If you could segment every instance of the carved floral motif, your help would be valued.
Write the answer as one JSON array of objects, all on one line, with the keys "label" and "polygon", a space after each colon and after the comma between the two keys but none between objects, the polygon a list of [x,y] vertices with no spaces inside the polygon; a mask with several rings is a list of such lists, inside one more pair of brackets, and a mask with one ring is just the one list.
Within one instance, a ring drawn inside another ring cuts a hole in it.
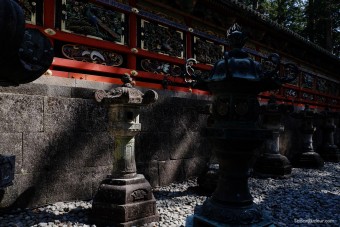
[{"label": "carved floral motif", "polygon": [[304,72],[302,72],[301,85],[301,87],[306,88],[312,89],[313,88],[314,80],[314,76],[308,73]]},{"label": "carved floral motif", "polygon": [[213,42],[201,39],[197,37],[194,37],[194,57],[199,63],[213,64],[224,57],[223,56],[224,46],[222,45],[216,44]]},{"label": "carved floral motif", "polygon": [[310,93],[303,92],[302,95],[302,99],[309,100],[310,101],[314,101],[314,95],[312,94],[308,94]]},{"label": "carved floral motif", "polygon": [[19,0],[18,2],[19,4],[22,8],[24,12],[25,17],[25,21],[28,23],[32,24],[36,24],[36,12],[37,4],[41,5],[42,3],[42,1],[30,0]]},{"label": "carved floral motif", "polygon": [[328,87],[328,93],[331,95],[338,96],[340,93],[340,84],[338,84],[334,82],[329,82]]},{"label": "carved floral motif", "polygon": [[325,93],[328,89],[328,81],[322,78],[317,78],[316,83],[316,90],[317,90],[322,93]]},{"label": "carved floral motif", "polygon": [[315,100],[320,103],[325,103],[326,102],[326,98],[323,96],[315,95]]},{"label": "carved floral motif", "polygon": [[146,190],[142,189],[140,189],[133,191],[131,194],[131,195],[133,199],[133,201],[137,201],[147,199],[147,194],[148,194]]},{"label": "carved floral motif", "polygon": [[284,92],[284,96],[286,97],[293,98],[297,98],[298,96],[298,92],[296,90],[292,89],[285,89]]},{"label": "carved floral motif", "polygon": [[81,1],[71,0],[63,0],[62,23],[61,28],[65,31],[70,32],[74,32],[78,34],[81,34],[119,43],[124,45],[124,41],[126,27],[125,20],[125,15],[122,13],[100,7],[92,3],[85,2]]},{"label": "carved floral motif", "polygon": [[[283,66],[282,70],[285,77],[289,77],[290,75],[290,74],[294,73],[291,67],[288,66],[290,65],[283,65]],[[295,79],[289,82],[288,83],[292,85],[297,86],[299,85],[299,77],[300,79],[299,74],[301,73],[295,72],[297,76],[296,77]]]},{"label": "carved floral motif", "polygon": [[141,20],[141,41],[140,39],[142,49],[150,51],[164,54],[176,57],[183,58],[184,56],[184,39],[183,32],[178,31],[169,27],[163,26],[156,23],[150,22],[145,20]]},{"label": "carved floral motif", "polygon": [[182,75],[182,71],[181,67],[178,66],[170,63],[160,61],[152,59],[142,59],[141,62],[141,66],[144,71],[161,74],[166,74],[168,75],[177,77]]},{"label": "carved floral motif", "polygon": [[118,66],[122,65],[123,61],[123,56],[119,54],[115,53],[111,51],[88,47],[86,47],[88,46],[67,44],[62,47],[62,51],[63,55],[67,58],[76,60],[81,61],[94,63],[101,64],[109,66]]}]

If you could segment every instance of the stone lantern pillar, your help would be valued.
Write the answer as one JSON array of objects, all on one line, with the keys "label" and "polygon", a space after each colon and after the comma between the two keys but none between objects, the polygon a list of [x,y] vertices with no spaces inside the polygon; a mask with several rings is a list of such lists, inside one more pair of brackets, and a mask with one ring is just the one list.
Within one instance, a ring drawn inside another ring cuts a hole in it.
[{"label": "stone lantern pillar", "polygon": [[322,158],[327,161],[335,162],[339,162],[340,160],[340,150],[334,142],[334,136],[336,129],[335,121],[336,113],[330,111],[328,108],[324,111],[320,113],[322,121],[322,123],[321,127],[323,135],[322,136],[322,143],[319,149],[319,152]]},{"label": "stone lantern pillar", "polygon": [[282,105],[280,106],[277,104],[275,98],[271,97],[266,106],[262,106],[262,112],[261,116],[262,128],[272,130],[272,137],[266,140],[264,148],[264,153],[258,157],[255,163],[254,168],[254,172],[256,176],[263,177],[271,177],[275,178],[282,177],[286,177],[290,175],[292,170],[292,167],[288,159],[284,156],[280,154],[280,148],[279,141],[280,133],[284,132],[284,127],[281,123],[281,115],[283,114]]},{"label": "stone lantern pillar", "polygon": [[[250,169],[257,155],[255,151],[272,135],[271,130],[262,128],[258,120],[260,112],[260,107],[257,96],[261,91],[278,89],[285,80],[279,78],[277,74],[280,62],[278,54],[271,54],[263,65],[251,59],[248,55],[242,48],[245,43],[246,38],[236,25],[229,30],[228,40],[231,46],[232,50],[225,53],[224,58],[216,63],[209,78],[204,81],[213,95],[213,106],[212,110],[213,122],[210,126],[206,128],[206,136],[212,140],[213,147],[212,148],[219,162],[219,178],[217,187],[211,197],[206,199],[203,205],[195,207],[195,213],[193,219],[193,225],[197,227],[203,227],[207,226],[211,227],[237,225],[267,226],[272,222],[266,218],[259,207],[254,203],[248,187],[248,178],[250,174]],[[296,78],[289,78],[292,80]]]},{"label": "stone lantern pillar", "polygon": [[300,141],[299,154],[294,158],[293,162],[293,166],[300,168],[314,168],[318,169],[324,167],[324,162],[320,155],[314,151],[313,140],[313,135],[317,128],[314,125],[314,119],[316,115],[313,110],[312,111],[306,103],[305,109],[297,113],[292,114],[293,117],[301,120],[301,123],[299,127],[300,135]]},{"label": "stone lantern pillar", "polygon": [[109,130],[115,140],[115,144],[113,152],[113,166],[111,174],[106,179],[101,182],[98,190],[93,199],[91,219],[97,224],[104,225],[125,226],[123,227],[134,226],[138,226],[159,220],[159,216],[156,209],[156,203],[149,183],[142,174],[137,174],[135,159],[135,136],[141,129],[141,125],[139,121],[139,113],[142,106],[155,102],[158,98],[157,92],[149,90],[144,94],[140,91],[132,87],[132,80],[128,75],[122,78],[124,83],[123,87],[114,88],[109,92],[99,91],[95,92],[96,100],[108,105],[109,111]]}]

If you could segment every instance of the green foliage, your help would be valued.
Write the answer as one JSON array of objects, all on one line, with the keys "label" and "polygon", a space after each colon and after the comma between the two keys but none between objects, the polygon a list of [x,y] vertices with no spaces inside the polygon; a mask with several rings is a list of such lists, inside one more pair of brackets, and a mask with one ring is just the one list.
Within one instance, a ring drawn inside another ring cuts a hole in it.
[{"label": "green foliage", "polygon": [[272,20],[297,33],[309,40],[334,53],[335,55],[340,56],[340,0],[238,0],[242,3],[267,16]]}]

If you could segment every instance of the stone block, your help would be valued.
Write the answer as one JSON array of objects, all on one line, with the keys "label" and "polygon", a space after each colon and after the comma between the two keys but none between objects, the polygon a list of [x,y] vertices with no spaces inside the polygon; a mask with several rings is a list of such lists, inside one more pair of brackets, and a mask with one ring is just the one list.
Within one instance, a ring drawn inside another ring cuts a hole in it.
[{"label": "stone block", "polygon": [[[164,121],[168,120],[167,119],[164,115],[163,110],[164,105],[162,101],[158,100],[156,103],[146,106],[142,107],[140,113],[140,123],[142,124],[141,129],[143,132],[146,131],[154,131],[158,132],[161,131],[166,131],[167,129],[166,125],[165,125]],[[162,123],[161,127],[158,126],[161,121]]]},{"label": "stone block", "polygon": [[18,196],[13,206],[18,207],[30,207],[38,205],[45,204],[49,202],[46,198],[47,187],[46,182],[46,173],[44,172],[35,172],[33,173],[24,173],[20,174],[17,176],[17,180],[15,185],[18,189]]},{"label": "stone block", "polygon": [[157,187],[159,186],[158,161],[154,160],[150,160],[152,161],[146,161],[143,163],[137,163],[137,173],[142,174],[143,174],[148,181],[152,187]]},{"label": "stone block", "polygon": [[66,78],[54,76],[47,76],[43,75],[36,80],[31,83],[36,84],[42,85],[41,84],[49,86],[52,85],[67,87],[75,87],[75,79],[73,78]]},{"label": "stone block", "polygon": [[45,95],[52,97],[66,97],[71,98],[72,94],[72,88],[70,87],[63,86],[49,85],[47,90],[47,94]]},{"label": "stone block", "polygon": [[75,79],[75,87],[80,88],[84,88],[98,90],[109,90],[113,88],[114,86],[113,84],[109,83],[93,81],[85,80],[81,80],[77,79],[76,81]]},{"label": "stone block", "polygon": [[84,124],[86,117],[86,104],[85,100],[79,99],[74,99],[55,97],[45,97],[44,102],[44,131],[61,132],[68,132],[76,130],[79,131],[84,131],[86,128]]},{"label": "stone block", "polygon": [[74,88],[72,88],[72,98],[90,99],[94,99],[94,97],[95,91],[98,89],[83,88],[79,87],[81,88],[76,87]]},{"label": "stone block", "polygon": [[15,203],[15,202],[18,197],[18,189],[13,185],[8,187],[7,187],[3,189],[0,189],[0,212],[2,208],[3,209],[10,207],[11,205]]},{"label": "stone block", "polygon": [[94,195],[97,191],[101,181],[105,179],[107,176],[111,174],[112,167],[111,165],[109,166],[105,166],[93,167],[91,168],[92,172],[92,194]]},{"label": "stone block", "polygon": [[169,145],[170,157],[172,159],[177,159],[192,158],[195,154],[197,150],[199,143],[199,134],[193,132],[181,131],[173,131],[170,135],[170,141]]},{"label": "stone block", "polygon": [[20,173],[22,166],[22,148],[23,144],[22,137],[22,133],[0,133],[0,154],[5,155],[15,155],[15,173]]},{"label": "stone block", "polygon": [[72,136],[72,140],[70,146],[70,160],[71,168],[79,168],[88,167],[103,166],[112,165],[112,161],[113,159],[112,155],[113,139],[108,132],[95,132],[91,133],[87,132],[78,132]]},{"label": "stone block", "polygon": [[93,100],[87,100],[86,103],[86,119],[85,126],[87,131],[95,132],[100,131],[107,131],[108,129],[108,108],[105,106],[100,104]]},{"label": "stone block", "polygon": [[46,204],[45,191],[45,178],[42,172],[37,172],[33,174],[25,174],[23,173],[19,174],[15,174],[13,185],[6,188],[3,195],[2,200],[0,196],[0,208],[8,207],[13,208],[19,207],[22,208],[30,207],[34,206],[38,204]]},{"label": "stone block", "polygon": [[208,160],[204,157],[193,157],[195,158],[185,159],[184,162],[184,168],[185,178],[193,178],[191,177],[199,176],[205,170]]},{"label": "stone block", "polygon": [[170,160],[168,161],[160,161],[159,164],[159,182],[160,186],[163,186],[168,185],[174,182],[183,181],[185,178],[184,168],[184,164],[183,160]]},{"label": "stone block", "polygon": [[61,170],[65,170],[70,168],[69,143],[69,134],[43,133],[24,133],[23,138],[23,160],[22,171],[30,173],[38,171],[48,171],[60,169]]},{"label": "stone block", "polygon": [[49,172],[46,176],[46,193],[45,191],[46,199],[50,202],[64,201],[77,200],[84,200],[92,198],[92,172],[84,169],[72,171],[65,172],[67,171],[57,171]]},{"label": "stone block", "polygon": [[44,133],[25,133],[23,136],[23,159],[22,172],[27,173],[42,171],[47,168],[49,160],[49,156],[48,155],[50,147],[49,146],[48,136]]},{"label": "stone block", "polygon": [[43,112],[44,108],[43,103],[43,97],[39,96],[33,96],[10,94],[5,94],[1,93],[0,96],[0,132],[25,132],[29,131],[32,132],[38,132],[43,131]]},{"label": "stone block", "polygon": [[40,85],[36,84],[29,83],[27,84],[22,84],[18,86],[0,87],[0,92],[3,93],[21,94],[24,95],[46,95],[48,92],[48,87],[47,85],[39,84]]},{"label": "stone block", "polygon": [[136,151],[135,157],[137,162],[143,162],[146,160],[157,160],[161,161],[170,159],[169,158],[169,137],[168,133],[147,132],[143,132],[136,136],[135,152]]}]

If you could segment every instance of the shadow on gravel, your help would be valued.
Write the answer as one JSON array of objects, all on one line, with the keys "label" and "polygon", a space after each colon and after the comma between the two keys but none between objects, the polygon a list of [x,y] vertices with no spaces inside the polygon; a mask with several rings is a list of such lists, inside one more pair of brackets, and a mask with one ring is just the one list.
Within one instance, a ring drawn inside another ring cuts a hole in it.
[{"label": "shadow on gravel", "polygon": [[155,196],[156,200],[162,200],[174,198],[178,197],[189,196],[197,196],[195,195],[205,196],[204,192],[202,192],[198,186],[194,186],[196,187],[189,187],[187,190],[183,191],[177,191],[159,190],[155,189],[153,192],[154,196]]},{"label": "shadow on gravel", "polygon": [[[41,226],[64,226],[65,224],[70,227],[70,224],[77,224],[77,226],[83,226],[84,224],[89,225],[94,224],[89,221],[89,216],[92,208],[86,208],[78,206],[73,209],[69,210],[66,207],[63,213],[58,213],[63,211],[54,211],[50,211],[42,210],[45,208],[39,208],[23,210],[13,210],[6,215],[0,222],[0,227],[5,227],[12,226],[23,227],[36,225]],[[17,217],[23,216],[23,218],[19,218]],[[60,224],[63,223],[64,225]]]}]

